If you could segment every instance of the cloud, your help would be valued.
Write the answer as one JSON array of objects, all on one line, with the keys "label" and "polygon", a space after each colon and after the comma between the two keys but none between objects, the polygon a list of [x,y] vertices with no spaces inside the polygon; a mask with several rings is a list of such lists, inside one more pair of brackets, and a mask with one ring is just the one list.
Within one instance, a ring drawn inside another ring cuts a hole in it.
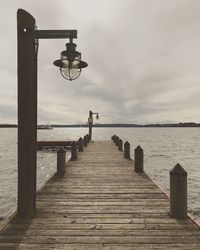
[{"label": "cloud", "polygon": [[88,68],[84,69],[81,75],[76,81],[69,83],[60,76],[59,69],[53,66],[53,61],[59,58],[60,53],[65,47],[66,40],[40,40],[38,62],[39,121],[49,121],[53,123],[74,123],[87,120],[89,110],[101,112],[101,122],[150,122],[171,120],[172,121],[193,121],[200,122],[198,107],[200,103],[199,93],[200,37],[199,31],[200,17],[198,12],[200,5],[199,0],[176,0],[172,1],[148,0],[104,0],[100,1],[94,0],[62,0],[58,3],[51,0],[32,0],[28,1],[22,0],[13,1],[8,0],[1,5],[0,23],[2,32],[0,38],[1,46],[0,71],[1,75],[0,84],[2,91],[0,95],[1,105],[3,109],[0,117],[1,121],[8,119],[16,123],[16,112],[10,110],[16,110],[16,99],[17,91],[16,82],[17,78],[16,29],[16,11],[18,7],[24,8],[32,14],[35,18],[39,29],[78,29],[77,50],[82,52],[82,59],[88,62]]}]

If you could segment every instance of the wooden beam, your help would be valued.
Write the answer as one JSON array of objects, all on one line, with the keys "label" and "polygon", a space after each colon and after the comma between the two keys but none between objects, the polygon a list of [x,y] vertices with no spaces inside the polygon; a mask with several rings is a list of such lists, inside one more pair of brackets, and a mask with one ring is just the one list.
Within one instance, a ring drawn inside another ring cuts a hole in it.
[{"label": "wooden beam", "polygon": [[56,147],[67,146],[71,146],[71,145],[73,141],[38,141],[37,144],[37,148],[46,147]]}]

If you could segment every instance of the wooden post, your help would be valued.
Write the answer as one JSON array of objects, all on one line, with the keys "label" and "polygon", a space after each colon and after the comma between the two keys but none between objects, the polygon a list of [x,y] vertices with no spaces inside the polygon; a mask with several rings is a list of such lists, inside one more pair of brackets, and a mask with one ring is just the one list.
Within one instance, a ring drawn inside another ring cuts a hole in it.
[{"label": "wooden post", "polygon": [[87,147],[87,141],[86,134],[83,139],[83,143],[84,147]]},{"label": "wooden post", "polygon": [[135,172],[142,173],[143,171],[143,158],[144,158],[143,154],[143,150],[140,146],[139,144],[135,150],[134,162]]},{"label": "wooden post", "polygon": [[69,159],[73,161],[77,159],[77,145],[75,141],[73,141],[71,145],[71,159]]},{"label": "wooden post", "polygon": [[83,140],[81,136],[78,141],[79,150],[77,151],[82,152],[83,152]]},{"label": "wooden post", "polygon": [[118,149],[119,151],[123,151],[123,141],[120,139],[119,138],[118,145]]},{"label": "wooden post", "polygon": [[90,137],[89,134],[86,134],[87,143],[91,142],[90,141]]},{"label": "wooden post", "polygon": [[183,219],[187,218],[187,173],[182,167],[180,164],[176,164],[174,168],[170,171],[170,215],[174,218],[179,219]]},{"label": "wooden post", "polygon": [[115,144],[117,139],[118,138],[120,138],[116,135],[113,141]]},{"label": "wooden post", "polygon": [[129,159],[130,159],[130,144],[127,140],[124,144],[124,158]]},{"label": "wooden post", "polygon": [[113,135],[111,138],[112,142],[113,140],[113,143],[116,137],[116,135]]},{"label": "wooden post", "polygon": [[117,136],[115,140],[115,145],[118,146],[118,143],[120,138]]},{"label": "wooden post", "polygon": [[36,171],[37,127],[37,58],[35,40],[35,19],[28,13],[22,9],[18,9],[17,16],[17,29],[18,51],[18,188],[17,211],[17,215],[21,218],[31,218],[36,212]]},{"label": "wooden post", "polygon": [[113,137],[113,142],[115,143],[117,136],[115,134]]},{"label": "wooden post", "polygon": [[65,172],[65,168],[66,156],[66,152],[63,147],[60,147],[58,151],[57,152],[57,172],[59,175],[63,175]]}]

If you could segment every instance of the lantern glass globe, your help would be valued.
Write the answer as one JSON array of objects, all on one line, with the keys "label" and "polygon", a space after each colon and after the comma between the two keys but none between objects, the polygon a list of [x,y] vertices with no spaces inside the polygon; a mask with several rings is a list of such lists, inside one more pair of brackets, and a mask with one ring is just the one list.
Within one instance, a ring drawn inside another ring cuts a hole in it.
[{"label": "lantern glass globe", "polygon": [[68,67],[64,68],[61,68],[60,70],[62,75],[65,79],[70,80],[70,81],[75,79],[78,78],[81,72],[81,69],[72,67]]}]

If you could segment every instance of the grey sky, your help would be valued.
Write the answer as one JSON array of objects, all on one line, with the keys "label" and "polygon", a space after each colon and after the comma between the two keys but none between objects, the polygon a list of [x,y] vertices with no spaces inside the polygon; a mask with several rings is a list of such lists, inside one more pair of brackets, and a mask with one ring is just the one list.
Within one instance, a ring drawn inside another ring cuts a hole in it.
[{"label": "grey sky", "polygon": [[0,69],[0,123],[10,122],[17,123],[17,83],[16,64],[17,60],[16,49],[17,44],[16,37],[16,12],[18,8],[23,8],[32,14],[35,18],[39,29],[78,29],[77,50],[82,53],[82,59],[88,62],[89,66],[85,69],[77,80],[70,82],[61,77],[58,69],[52,63],[65,47],[66,40],[41,40],[39,47],[39,67],[38,78],[39,100],[38,111],[39,123],[58,123],[67,124],[86,121],[89,109],[100,113],[100,122],[127,122],[136,123],[193,121],[200,122],[200,29],[200,0],[83,0],[15,0],[1,0],[0,17],[0,27],[1,31],[0,42],[1,46]]}]

